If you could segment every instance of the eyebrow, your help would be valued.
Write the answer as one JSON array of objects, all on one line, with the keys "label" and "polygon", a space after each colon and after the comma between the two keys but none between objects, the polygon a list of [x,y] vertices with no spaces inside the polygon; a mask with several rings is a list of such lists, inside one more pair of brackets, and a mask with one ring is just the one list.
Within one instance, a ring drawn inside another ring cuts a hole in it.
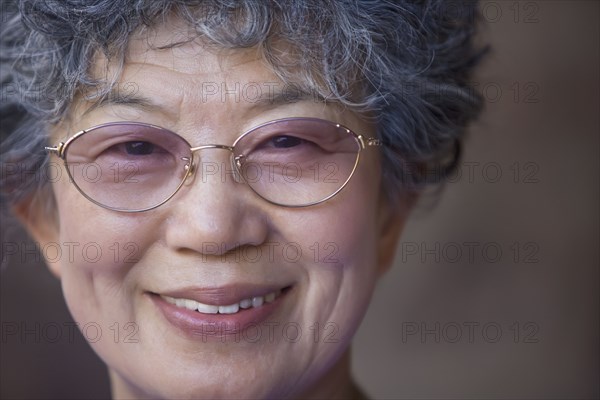
[{"label": "eyebrow", "polygon": [[[291,88],[287,84],[283,89],[279,90],[275,89],[267,91],[262,91],[260,96],[248,102],[249,105],[245,112],[276,108],[282,106],[310,100],[320,103],[325,103],[329,101],[317,92],[312,93],[297,87]],[[112,88],[107,94],[92,104],[89,108],[84,111],[83,116],[96,109],[110,105],[121,105],[138,109],[142,111],[149,112],[164,111],[164,107],[156,103],[150,98],[137,93],[124,92],[123,89],[116,88]],[[242,94],[228,92],[226,93],[217,93],[219,97],[229,96],[237,100]]]},{"label": "eyebrow", "polygon": [[137,93],[131,93],[123,92],[123,89],[113,88],[105,95],[101,97],[98,101],[94,102],[89,108],[84,111],[83,116],[94,110],[109,105],[123,105],[149,112],[156,111],[161,108],[161,107],[149,98]]},{"label": "eyebrow", "polygon": [[297,87],[293,89],[286,85],[283,89],[279,90],[268,91],[267,93],[262,92],[260,97],[250,103],[250,109],[259,108],[272,108],[288,104],[293,104],[302,101],[311,100],[317,102],[325,102],[325,99],[316,92],[312,93]]}]

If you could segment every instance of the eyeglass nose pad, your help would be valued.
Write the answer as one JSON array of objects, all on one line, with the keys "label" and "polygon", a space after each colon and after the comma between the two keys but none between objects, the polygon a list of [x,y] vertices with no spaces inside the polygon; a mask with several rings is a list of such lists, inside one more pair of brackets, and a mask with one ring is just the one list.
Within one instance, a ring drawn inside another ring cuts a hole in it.
[{"label": "eyeglass nose pad", "polygon": [[184,166],[184,170],[185,178],[188,184],[193,180],[189,178],[193,177],[196,170],[196,166],[194,162],[193,163],[193,158],[185,157],[180,158],[187,163]]},{"label": "eyeglass nose pad", "polygon": [[243,155],[235,156],[234,156],[232,152],[232,155],[230,159],[231,161],[231,165],[233,173],[233,178],[236,183],[243,183],[244,181],[243,177],[241,174],[241,170]]}]

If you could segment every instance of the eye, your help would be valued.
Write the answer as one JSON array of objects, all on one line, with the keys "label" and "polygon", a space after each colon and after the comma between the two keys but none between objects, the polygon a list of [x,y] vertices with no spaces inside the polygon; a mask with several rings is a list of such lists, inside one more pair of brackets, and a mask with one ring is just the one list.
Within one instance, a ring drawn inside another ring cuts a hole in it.
[{"label": "eye", "polygon": [[278,136],[272,139],[271,140],[272,146],[276,148],[289,148],[293,147],[298,146],[306,142],[305,140],[292,136]]},{"label": "eye", "polygon": [[130,142],[124,143],[125,151],[128,155],[147,155],[152,154],[155,150],[155,145],[149,142],[141,141],[134,141]]}]

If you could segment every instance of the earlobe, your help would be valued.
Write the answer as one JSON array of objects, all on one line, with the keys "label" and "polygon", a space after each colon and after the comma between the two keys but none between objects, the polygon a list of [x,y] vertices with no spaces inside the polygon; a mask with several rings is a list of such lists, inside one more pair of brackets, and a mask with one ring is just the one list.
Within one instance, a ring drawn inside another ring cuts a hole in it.
[{"label": "earlobe", "polygon": [[378,247],[378,275],[382,276],[393,264],[399,239],[408,218],[419,196],[418,192],[408,192],[397,195],[394,199],[382,193],[380,200],[380,211],[378,221],[379,236]]},{"label": "earlobe", "polygon": [[[41,204],[47,199],[40,200],[45,197],[39,194],[20,202],[12,207],[13,213],[29,234],[39,245],[40,249],[51,243],[57,243],[59,235],[59,227],[58,220],[54,206],[47,203]],[[51,262],[46,259],[46,263],[53,274],[60,279],[60,268],[59,266],[60,260]]]}]

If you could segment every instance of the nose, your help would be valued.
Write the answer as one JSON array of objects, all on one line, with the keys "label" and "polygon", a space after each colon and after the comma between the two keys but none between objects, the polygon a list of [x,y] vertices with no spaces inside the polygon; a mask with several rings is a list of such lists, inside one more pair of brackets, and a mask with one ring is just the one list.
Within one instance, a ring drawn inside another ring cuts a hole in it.
[{"label": "nose", "polygon": [[266,209],[271,206],[261,201],[239,178],[231,162],[231,151],[225,146],[219,147],[210,147],[198,148],[194,157],[193,173],[182,189],[182,193],[171,200],[170,214],[167,220],[166,239],[168,246],[177,251],[189,251],[206,255],[222,255],[238,247],[249,246],[258,246],[267,240],[269,229],[269,221]]}]

